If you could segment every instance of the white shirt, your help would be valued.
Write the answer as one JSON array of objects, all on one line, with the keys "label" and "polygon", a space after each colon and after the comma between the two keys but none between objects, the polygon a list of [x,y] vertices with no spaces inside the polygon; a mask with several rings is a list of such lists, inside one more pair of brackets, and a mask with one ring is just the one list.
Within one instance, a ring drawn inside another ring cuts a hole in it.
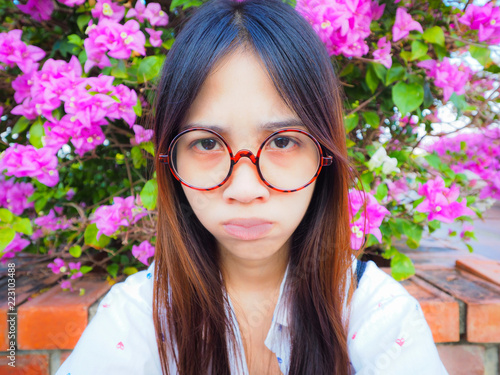
[{"label": "white shirt", "polygon": [[[360,375],[390,374],[421,375],[435,375],[448,374],[440,359],[428,325],[417,300],[407,292],[405,288],[382,270],[373,262],[369,261],[358,287],[353,295],[348,332],[348,347],[353,373]],[[155,336],[152,307],[154,271],[154,262],[146,269],[130,276],[124,281],[114,285],[99,304],[96,314],[85,330],[71,354],[57,371],[56,375],[104,374],[108,375],[139,374],[149,375],[162,374]],[[282,282],[271,326],[264,343],[275,354],[282,373],[288,374],[290,359],[290,339],[288,329],[288,314],[285,283],[288,272],[288,266]],[[238,369],[232,347],[228,344],[231,374],[249,375],[245,360],[243,369]],[[238,325],[232,304],[229,297],[231,308],[227,313],[232,318],[236,331],[237,346],[245,359]],[[178,373],[173,359],[169,366],[172,375]]]}]

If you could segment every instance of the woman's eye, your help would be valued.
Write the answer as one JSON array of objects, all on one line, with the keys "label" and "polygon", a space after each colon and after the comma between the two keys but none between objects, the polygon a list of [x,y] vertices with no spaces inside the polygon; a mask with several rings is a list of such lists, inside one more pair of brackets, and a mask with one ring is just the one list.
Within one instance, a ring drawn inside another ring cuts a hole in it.
[{"label": "woman's eye", "polygon": [[277,147],[272,147],[277,149],[286,150],[292,148],[296,145],[299,144],[291,138],[289,137],[277,137],[272,140],[271,144],[273,144]]},{"label": "woman's eye", "polygon": [[197,147],[199,150],[206,151],[211,151],[218,150],[217,147],[220,144],[217,140],[209,138],[205,139],[202,139],[195,142],[194,145],[200,145]]}]

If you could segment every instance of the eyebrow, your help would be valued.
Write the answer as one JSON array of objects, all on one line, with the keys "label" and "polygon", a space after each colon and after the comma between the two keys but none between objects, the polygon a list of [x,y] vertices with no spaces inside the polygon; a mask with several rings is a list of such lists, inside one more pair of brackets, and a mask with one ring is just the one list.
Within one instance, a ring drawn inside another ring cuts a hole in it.
[{"label": "eyebrow", "polygon": [[[270,131],[276,131],[283,128],[292,128],[301,127],[307,130],[307,128],[300,119],[290,119],[288,120],[279,121],[273,122],[269,122],[263,123],[258,126],[258,130],[261,132]],[[228,132],[227,128],[222,127],[219,125],[208,125],[193,123],[188,123],[190,124],[185,124],[180,127],[179,132],[195,127],[201,127],[209,129],[222,134],[227,134]]]}]

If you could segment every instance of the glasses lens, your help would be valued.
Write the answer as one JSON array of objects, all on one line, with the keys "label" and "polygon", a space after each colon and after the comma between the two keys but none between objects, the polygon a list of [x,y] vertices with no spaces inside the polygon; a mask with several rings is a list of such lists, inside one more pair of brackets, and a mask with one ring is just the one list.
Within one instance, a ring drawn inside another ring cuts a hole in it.
[{"label": "glasses lens", "polygon": [[[292,131],[285,131],[277,134],[269,139],[263,147],[260,156],[259,164],[261,172],[265,180],[275,187],[284,190],[291,190],[300,188],[309,183],[318,170],[320,159],[319,151],[315,142],[307,135]],[[201,130],[194,130],[184,134],[178,138],[172,149],[171,158],[172,166],[176,174],[186,183],[194,187],[205,189],[214,187],[221,183],[228,175],[231,164],[230,154],[222,139],[212,133]]]},{"label": "glasses lens", "polygon": [[297,132],[290,131],[279,133],[269,139],[264,146],[261,152],[259,161],[261,172],[265,180],[275,187],[284,190],[290,190],[297,189],[309,183],[316,173],[318,169],[320,160],[319,150],[315,142],[307,135]]},{"label": "glasses lens", "polygon": [[229,172],[231,163],[229,152],[223,141],[218,137],[212,133],[200,130],[195,130],[186,133],[179,137],[172,149],[171,157],[173,169],[182,180],[188,184],[198,188],[210,188],[215,186],[222,182],[227,176]]}]

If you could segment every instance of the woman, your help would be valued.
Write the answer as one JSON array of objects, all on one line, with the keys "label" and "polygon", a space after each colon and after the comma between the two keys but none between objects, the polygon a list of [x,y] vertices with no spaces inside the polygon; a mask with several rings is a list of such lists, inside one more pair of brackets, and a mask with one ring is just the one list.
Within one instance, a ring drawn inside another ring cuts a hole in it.
[{"label": "woman", "polygon": [[277,0],[219,1],[204,4],[183,27],[166,59],[158,89],[155,126],[156,166],[158,186],[158,222],[155,259],[147,271],[142,271],[115,285],[99,305],[98,312],[58,374],[122,373],[139,374],[381,374],[446,374],[418,302],[398,283],[370,261],[356,290],[356,254],[351,248],[347,193],[355,180],[347,158],[340,87],[323,44],[308,23],[289,6]]}]

